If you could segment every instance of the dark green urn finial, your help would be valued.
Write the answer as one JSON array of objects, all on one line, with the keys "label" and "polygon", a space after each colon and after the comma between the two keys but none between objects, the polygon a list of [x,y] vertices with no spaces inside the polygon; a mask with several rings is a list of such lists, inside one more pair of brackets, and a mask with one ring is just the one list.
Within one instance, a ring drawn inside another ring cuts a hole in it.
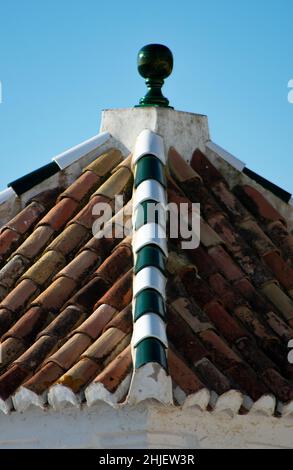
[{"label": "dark green urn finial", "polygon": [[169,48],[163,45],[157,44],[150,44],[141,48],[139,52],[138,51],[137,64],[139,73],[145,80],[148,90],[148,91],[144,97],[140,99],[138,107],[152,106],[165,107],[169,107],[169,100],[163,96],[161,89],[164,83],[164,80],[171,74],[173,67],[173,55]]}]

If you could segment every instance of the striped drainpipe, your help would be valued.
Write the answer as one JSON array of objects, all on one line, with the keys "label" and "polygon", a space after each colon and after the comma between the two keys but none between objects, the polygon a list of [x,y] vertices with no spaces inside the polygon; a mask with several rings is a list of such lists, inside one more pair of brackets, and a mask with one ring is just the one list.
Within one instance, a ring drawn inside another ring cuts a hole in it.
[{"label": "striped drainpipe", "polygon": [[[162,137],[149,130],[143,130],[138,136],[132,161],[134,170],[133,223],[133,245],[134,265],[133,296],[133,327],[132,346],[134,365],[134,372],[149,363],[158,363],[168,374],[167,359],[167,351],[168,345],[166,333],[166,297],[165,288],[166,284],[165,265],[167,256],[166,225],[166,192],[165,169],[166,160],[163,141]],[[159,211],[154,214],[150,210],[154,203]]]}]

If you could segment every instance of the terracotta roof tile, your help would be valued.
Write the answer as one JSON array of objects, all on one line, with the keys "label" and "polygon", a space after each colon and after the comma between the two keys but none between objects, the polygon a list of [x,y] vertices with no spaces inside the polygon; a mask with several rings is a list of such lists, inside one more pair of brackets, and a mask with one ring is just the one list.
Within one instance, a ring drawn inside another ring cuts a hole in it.
[{"label": "terracotta roof tile", "polygon": [[56,188],[46,190],[42,190],[41,192],[34,195],[29,199],[28,204],[31,202],[36,202],[42,205],[46,210],[50,210],[52,206],[56,205],[56,200],[63,189],[63,185],[60,186]]},{"label": "terracotta roof tile", "polygon": [[235,386],[249,396],[255,401],[259,399],[262,395],[268,394],[268,389],[263,382],[259,379],[257,375],[250,367],[243,363],[239,363],[230,367],[230,368],[226,370],[226,374],[233,384]]},{"label": "terracotta roof tile", "polygon": [[28,349],[19,357],[17,359],[14,363],[22,366],[31,371],[35,371],[42,362],[50,355],[56,350],[57,344],[57,339],[53,337],[49,336],[42,336],[36,340],[34,344]]},{"label": "terracotta roof tile", "polygon": [[17,315],[13,312],[5,308],[0,308],[0,337],[4,334],[17,319]]},{"label": "terracotta roof tile", "polygon": [[205,248],[204,248],[200,245],[195,249],[189,250],[190,252],[188,253],[189,257],[198,269],[198,270],[203,278],[207,278],[212,275],[216,273],[217,273],[217,268],[212,258],[208,253]]},{"label": "terracotta roof tile", "polygon": [[275,367],[274,363],[262,352],[250,338],[241,338],[237,343],[237,348],[242,356],[251,367],[258,373],[260,373],[267,369]]},{"label": "terracotta roof tile", "polygon": [[82,353],[89,347],[92,342],[90,338],[86,335],[82,333],[75,333],[72,337],[67,340],[56,352],[48,357],[45,363],[52,362],[56,363],[61,369],[65,370],[69,369],[79,358]]},{"label": "terracotta roof tile", "polygon": [[225,182],[223,175],[213,166],[205,155],[197,148],[193,153],[190,165],[202,178],[205,183],[209,186],[213,186],[216,182]]},{"label": "terracotta roof tile", "polygon": [[18,233],[13,230],[9,229],[5,229],[0,235],[0,263],[2,264],[3,262],[16,247],[19,243],[21,239],[21,237]]},{"label": "terracotta roof tile", "polygon": [[293,390],[292,385],[290,385],[288,381],[283,378],[276,370],[272,369],[267,369],[261,376],[264,382],[276,396],[280,400],[285,403],[293,399]]},{"label": "terracotta roof tile", "polygon": [[261,339],[269,339],[273,338],[273,334],[269,331],[265,324],[261,322],[257,315],[251,309],[244,305],[240,305],[234,309],[235,316],[243,323],[248,330],[252,332],[255,337]]},{"label": "terracotta roof tile", "polygon": [[73,392],[77,393],[96,377],[98,373],[102,370],[102,365],[98,364],[96,361],[86,357],[77,362],[73,367],[59,378],[58,379],[57,383],[59,383],[70,388]]},{"label": "terracotta roof tile", "polygon": [[282,314],[286,320],[293,320],[293,302],[279,287],[276,282],[270,282],[262,286],[261,290],[264,294]]},{"label": "terracotta roof tile", "polygon": [[40,395],[47,391],[50,386],[60,377],[61,377],[64,372],[65,371],[56,364],[51,362],[52,363],[48,363],[38,370],[33,376],[23,383],[23,386],[39,395]]},{"label": "terracotta roof tile", "polygon": [[[57,313],[73,293],[76,288],[76,283],[72,280],[68,278],[62,277],[52,282],[39,296],[34,299],[32,305],[38,305],[43,307],[43,308],[51,311]],[[26,282],[27,280],[21,281]]]},{"label": "terracotta roof tile", "polygon": [[279,282],[288,290],[293,289],[293,270],[281,257],[278,252],[274,251],[264,254],[263,258],[265,262],[273,272]]},{"label": "terracotta roof tile", "polygon": [[63,198],[42,218],[38,224],[38,226],[45,225],[49,225],[53,230],[58,231],[71,219],[73,215],[76,211],[78,206],[77,202],[69,198]]},{"label": "terracotta roof tile", "polygon": [[95,173],[98,177],[103,177],[109,173],[120,163],[123,158],[121,152],[117,149],[114,148],[109,150],[96,159],[85,168],[85,171],[90,171]]},{"label": "terracotta roof tile", "polygon": [[2,299],[3,300],[6,295],[8,290],[7,288],[0,285],[0,303]]},{"label": "terracotta roof tile", "polygon": [[119,310],[125,307],[131,302],[132,298],[132,269],[124,274],[108,291],[108,292],[103,295],[98,301],[95,305],[95,309],[100,305],[105,304],[110,305],[118,310]]},{"label": "terracotta roof tile", "polygon": [[175,349],[186,359],[189,364],[196,364],[199,360],[208,355],[208,351],[200,341],[197,335],[194,334],[191,329],[188,325],[177,313],[170,305],[168,311],[167,331],[168,337],[174,346]]},{"label": "terracotta roof tile", "polygon": [[114,283],[120,276],[126,272],[132,267],[133,263],[132,254],[132,250],[131,245],[125,245],[125,244],[117,247],[108,257],[98,268],[94,274],[102,278],[110,285]]},{"label": "terracotta roof tile", "polygon": [[274,308],[272,306],[261,294],[259,290],[258,292],[247,278],[243,278],[233,283],[233,287],[247,300],[255,311],[262,313],[267,312]]},{"label": "terracotta roof tile", "polygon": [[289,259],[292,266],[293,256],[293,234],[289,233],[283,223],[279,221],[275,221],[267,225],[266,229],[268,234],[272,240],[275,244],[281,251],[283,253],[284,259]]},{"label": "terracotta roof tile", "polygon": [[235,196],[223,182],[219,182],[214,185],[212,189],[213,193],[219,201],[224,207],[227,214],[233,221],[238,222],[242,220],[251,216],[251,215],[238,199]]},{"label": "terracotta roof tile", "polygon": [[250,219],[248,219],[239,223],[240,231],[245,240],[251,244],[256,250],[260,256],[262,256],[276,249],[275,245],[272,242],[265,234],[256,222]]},{"label": "terracotta roof tile", "polygon": [[96,191],[92,197],[95,197],[95,195],[103,196],[105,198],[110,199],[114,199],[115,195],[122,194],[127,190],[130,185],[132,185],[133,179],[132,173],[129,169],[125,167],[121,167],[106,180]]},{"label": "terracotta roof tile", "polygon": [[74,304],[83,309],[87,311],[91,311],[94,307],[96,303],[105,293],[109,289],[109,285],[102,277],[96,277],[92,279],[73,296],[70,300],[70,304]]},{"label": "terracotta roof tile", "polygon": [[61,339],[65,338],[73,329],[78,327],[86,318],[85,312],[81,309],[73,305],[69,305],[62,310],[47,326],[38,333],[38,338],[44,335],[48,336],[52,336]]},{"label": "terracotta roof tile", "polygon": [[15,313],[19,314],[25,307],[30,300],[37,295],[38,291],[38,287],[32,280],[28,279],[24,279],[9,293],[1,303],[1,307],[8,309]]},{"label": "terracotta roof tile", "polygon": [[202,360],[198,361],[195,365],[195,369],[198,375],[209,389],[214,390],[219,396],[232,388],[231,383],[225,375],[207,358],[203,358]]},{"label": "terracotta roof tile", "polygon": [[99,213],[95,214],[95,210],[94,207],[100,204],[111,204],[111,199],[102,195],[98,194],[94,194],[90,201],[86,205],[71,221],[71,223],[76,222],[84,227],[88,230],[92,229],[94,223],[98,218]]},{"label": "terracotta roof tile", "polygon": [[75,282],[79,282],[91,275],[96,268],[101,264],[102,260],[102,253],[100,256],[96,253],[90,250],[84,249],[68,264],[56,275],[56,279],[58,277],[64,276],[74,280]]},{"label": "terracotta roof tile", "polygon": [[266,314],[266,318],[267,322],[273,331],[287,344],[289,340],[293,338],[293,328],[286,324],[284,320],[279,317],[276,313],[270,311]]},{"label": "terracotta roof tile", "polygon": [[222,246],[217,246],[209,248],[208,253],[214,261],[220,272],[225,276],[227,280],[232,281],[232,282],[240,279],[244,277],[244,273],[241,270]]},{"label": "terracotta roof tile", "polygon": [[59,200],[63,198],[69,198],[77,202],[80,202],[94,191],[101,182],[101,178],[92,171],[85,171],[71,186],[61,193],[58,199]]},{"label": "terracotta roof tile", "polygon": [[81,358],[85,357],[99,361],[103,360],[107,356],[112,352],[125,336],[125,333],[117,328],[109,328],[90,346],[87,349],[82,355]]},{"label": "terracotta roof tile", "polygon": [[182,281],[185,288],[187,292],[195,301],[199,306],[199,307],[204,308],[204,306],[214,298],[213,293],[208,284],[205,280],[198,277],[196,271],[191,267],[187,267],[178,274]]},{"label": "terracotta roof tile", "polygon": [[191,180],[197,179],[201,180],[200,175],[188,164],[185,161],[181,156],[176,150],[175,148],[171,147],[168,153],[168,158],[169,166],[171,173],[175,178],[179,182],[185,182]]},{"label": "terracotta roof tile", "polygon": [[114,314],[114,315],[110,321],[105,326],[103,331],[105,331],[110,328],[114,328],[118,329],[126,334],[130,333],[132,329],[132,304],[130,304],[122,310],[117,314]]},{"label": "terracotta roof tile", "polygon": [[3,400],[7,400],[15,391],[22,383],[26,379],[32,374],[26,369],[17,364],[8,369],[0,378],[0,397]]},{"label": "terracotta roof tile", "polygon": [[192,299],[190,299],[184,292],[183,296],[177,296],[170,304],[172,307],[178,314],[189,326],[195,333],[209,329],[213,327],[204,311],[201,310]]},{"label": "terracotta roof tile", "polygon": [[209,355],[213,360],[217,367],[224,372],[233,365],[241,363],[241,359],[221,338],[218,334],[211,330],[207,330],[200,333],[198,333],[204,345],[207,349],[209,351]]},{"label": "terracotta roof tile", "polygon": [[2,337],[2,341],[7,338],[11,337],[20,339],[29,344],[35,337],[42,327],[43,328],[48,321],[50,317],[48,314],[49,313],[40,307],[36,306],[34,307],[30,307],[25,313]]},{"label": "terracotta roof tile", "polygon": [[[98,373],[114,359],[129,343],[130,339],[130,335],[126,336],[118,330],[113,333],[112,329],[105,333],[92,345],[92,349],[89,353],[94,355],[91,359],[86,352],[86,356],[82,358],[57,381],[59,383],[72,389],[76,394],[98,375]],[[121,342],[117,344],[114,343],[117,339]],[[107,344],[107,339],[109,340],[109,344]]]},{"label": "terracotta roof tile", "polygon": [[205,305],[205,311],[210,319],[213,323],[218,331],[230,342],[233,343],[243,337],[247,336],[247,332],[224,308],[218,301],[214,300]]},{"label": "terracotta roof tile", "polygon": [[222,303],[228,310],[232,310],[238,305],[245,304],[246,302],[244,298],[238,290],[233,287],[233,285],[229,284],[223,276],[218,272],[211,275],[208,280],[209,284],[213,290],[218,296]]},{"label": "terracotta roof tile", "polygon": [[3,369],[12,362],[18,357],[25,351],[26,347],[25,343],[22,340],[12,337],[6,339],[1,341],[1,360],[0,369]]},{"label": "terracotta roof tile", "polygon": [[105,304],[102,304],[80,325],[78,327],[74,332],[82,333],[90,338],[94,340],[98,337],[104,328],[107,324],[117,312],[117,310],[109,305]]}]

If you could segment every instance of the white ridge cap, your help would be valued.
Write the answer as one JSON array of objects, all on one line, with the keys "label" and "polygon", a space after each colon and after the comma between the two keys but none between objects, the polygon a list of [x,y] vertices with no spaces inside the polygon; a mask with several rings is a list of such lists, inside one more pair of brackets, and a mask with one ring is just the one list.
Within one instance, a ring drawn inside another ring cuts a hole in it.
[{"label": "white ridge cap", "polygon": [[150,244],[154,244],[160,247],[165,255],[168,256],[168,249],[167,245],[166,232],[161,225],[152,222],[141,226],[138,230],[134,231],[132,241],[133,253],[135,254],[143,247]]},{"label": "white ridge cap", "polygon": [[157,181],[153,179],[148,179],[141,182],[134,192],[133,199],[133,212],[137,207],[138,205],[147,200],[152,200],[157,202],[163,204],[163,208],[167,206],[166,192],[162,185]]},{"label": "white ridge cap", "polygon": [[133,347],[137,346],[139,342],[148,337],[156,338],[164,344],[167,349],[168,343],[166,332],[166,325],[164,321],[155,313],[146,313],[137,319],[133,326],[133,330],[132,343]]},{"label": "white ridge cap", "polygon": [[63,170],[71,164],[83,156],[104,144],[111,136],[109,132],[103,132],[63,152],[52,158],[52,160],[56,162],[60,169]]},{"label": "white ridge cap", "polygon": [[156,290],[162,295],[165,300],[166,298],[165,288],[166,286],[166,278],[159,269],[153,266],[147,266],[142,269],[134,276],[133,285],[133,297],[136,297],[138,293],[147,288],[151,288]]},{"label": "white ridge cap", "polygon": [[156,156],[165,166],[166,160],[164,149],[164,145],[163,138],[159,135],[152,131],[148,129],[144,129],[137,137],[134,151],[132,160],[132,164],[135,165],[137,161],[145,155],[150,154]]}]

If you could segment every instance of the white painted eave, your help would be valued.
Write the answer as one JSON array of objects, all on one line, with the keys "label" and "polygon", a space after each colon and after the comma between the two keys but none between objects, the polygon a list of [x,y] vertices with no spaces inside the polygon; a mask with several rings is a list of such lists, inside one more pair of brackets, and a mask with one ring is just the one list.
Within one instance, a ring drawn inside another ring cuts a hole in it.
[{"label": "white painted eave", "polygon": [[211,140],[206,142],[206,147],[211,150],[213,151],[226,161],[228,163],[238,170],[238,171],[242,172],[246,164],[236,157],[227,151],[217,144],[213,142]]},{"label": "white painted eave", "polygon": [[78,159],[91,152],[105,143],[109,140],[111,136],[109,132],[102,132],[83,142],[63,152],[52,158],[52,160],[56,162],[60,169],[62,170],[66,168],[70,165],[78,160]]},{"label": "white painted eave", "polygon": [[50,449],[65,448],[122,449],[137,448],[142,449],[153,448],[158,449],[241,448],[293,448],[292,419],[282,419],[270,416],[260,416],[251,414],[243,415],[236,414],[233,418],[227,413],[212,413],[202,409],[196,403],[189,407],[165,406],[152,400],[146,400],[135,405],[119,405],[115,408],[99,400],[94,406],[67,407],[59,411],[49,408],[45,410],[30,408],[24,413],[14,413],[4,416],[0,416],[0,449],[7,449],[26,448],[32,449],[45,448]]},{"label": "white painted eave", "polygon": [[15,199],[17,196],[13,188],[9,187],[0,192],[0,205],[6,202],[11,199]]}]

